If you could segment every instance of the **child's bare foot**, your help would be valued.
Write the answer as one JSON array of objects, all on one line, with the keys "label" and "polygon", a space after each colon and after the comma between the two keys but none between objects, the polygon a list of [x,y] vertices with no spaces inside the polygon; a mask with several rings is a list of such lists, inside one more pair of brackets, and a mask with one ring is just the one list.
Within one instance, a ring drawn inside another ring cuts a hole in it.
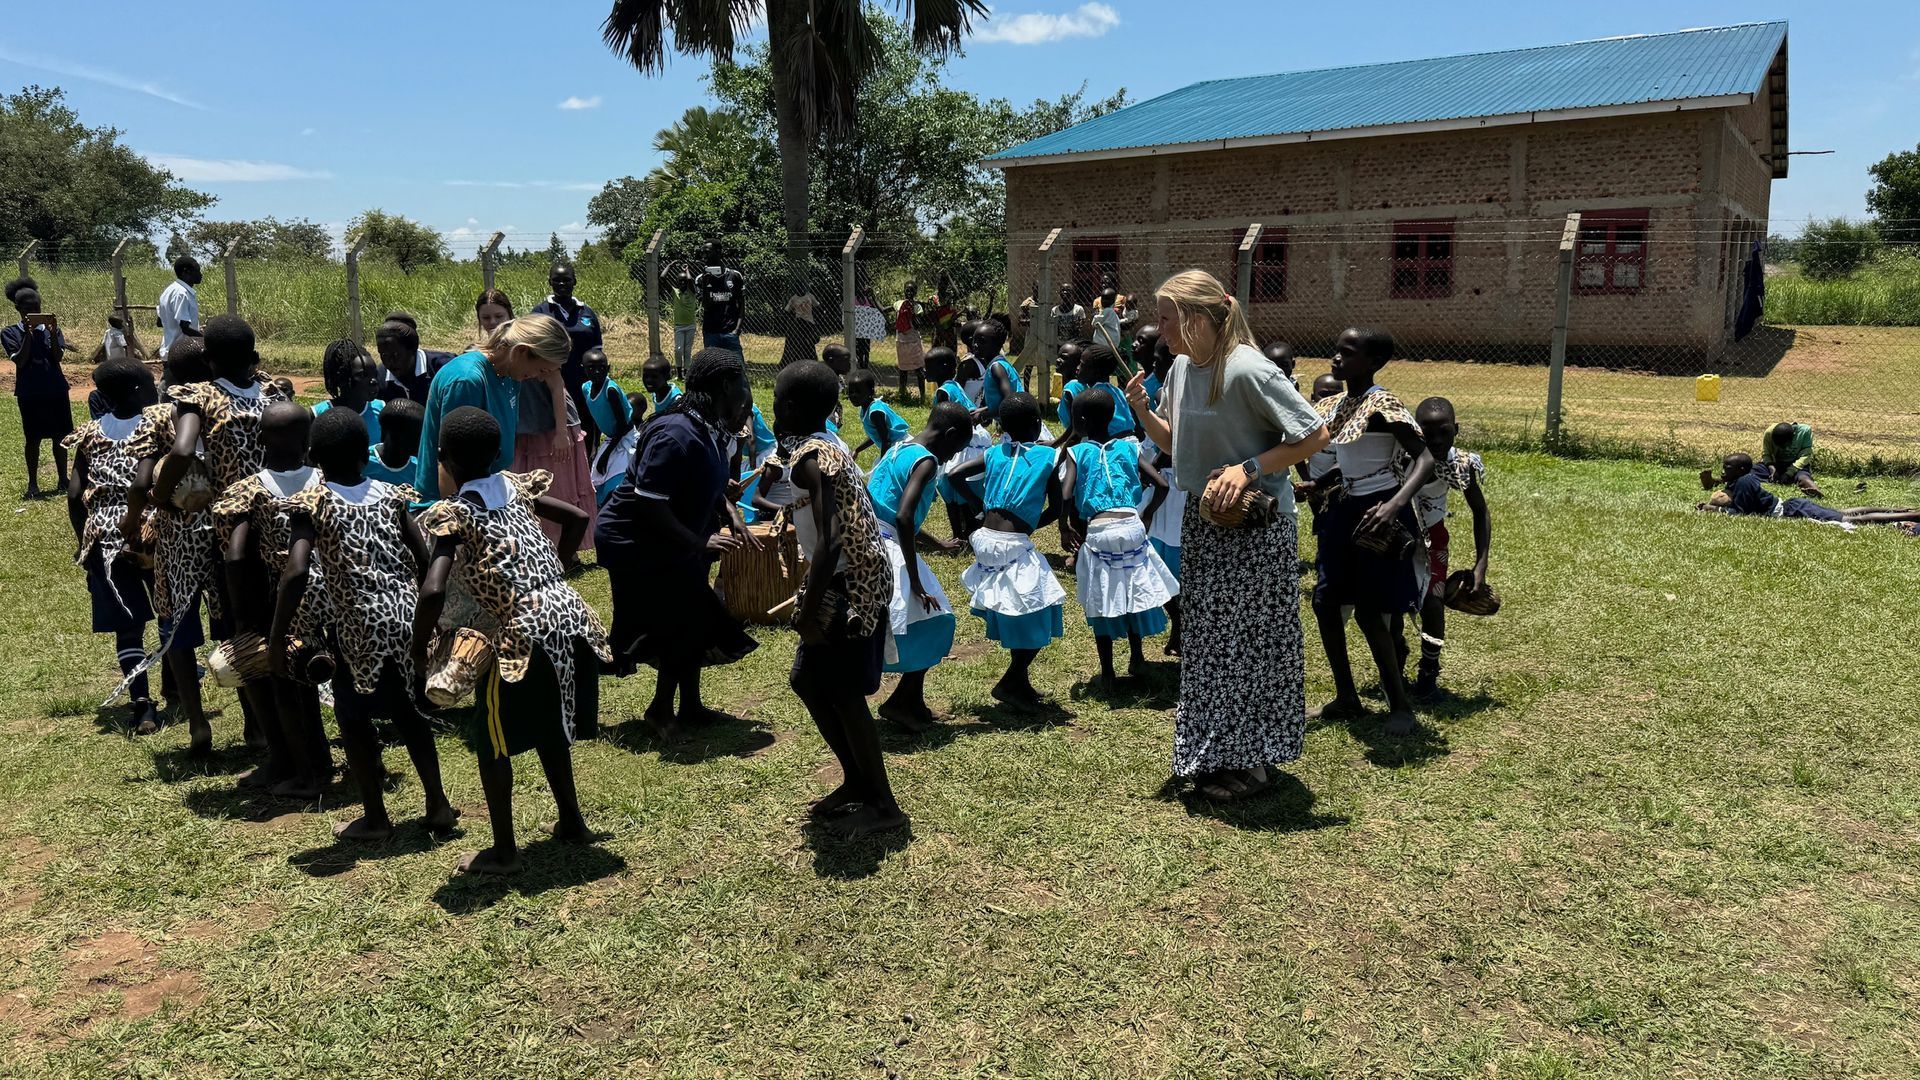
[{"label": "child's bare foot", "polygon": [[291,799],[304,802],[316,799],[322,794],[322,784],[314,778],[297,776],[285,779],[276,784],[270,789],[270,793],[276,797]]},{"label": "child's bare foot", "polygon": [[282,781],[283,777],[268,764],[261,764],[241,774],[236,780],[236,785],[242,788],[271,788]]},{"label": "child's bare foot", "polygon": [[152,701],[147,700],[134,703],[132,715],[132,730],[136,736],[148,736],[158,733],[161,729],[160,719],[157,710]]},{"label": "child's bare foot", "polygon": [[452,829],[460,816],[460,812],[449,803],[443,802],[436,806],[429,806],[422,820],[430,832],[445,832]]},{"label": "child's bare foot", "polygon": [[503,853],[492,847],[465,855],[458,863],[458,872],[479,875],[508,875],[518,873],[523,863],[517,850]]},{"label": "child's bare foot", "polygon": [[591,842],[593,835],[583,817],[576,817],[570,820],[557,821],[548,831],[554,841],[568,843],[586,843]]},{"label": "child's bare foot", "polygon": [[1308,710],[1307,719],[1336,720],[1355,719],[1366,715],[1366,707],[1356,698],[1337,698],[1321,706]]},{"label": "child's bare foot", "polygon": [[1172,657],[1180,657],[1182,650],[1182,644],[1179,635],[1170,636],[1164,648],[1165,655]]},{"label": "child's bare foot", "polygon": [[1020,709],[1037,709],[1043,705],[1043,701],[1036,689],[1029,683],[1011,685],[1004,679],[993,687],[990,693],[994,699],[1006,705]]},{"label": "child's bare foot", "polygon": [[678,738],[679,730],[674,714],[670,707],[656,707],[647,709],[642,718],[652,726],[658,739],[663,742],[672,742]]},{"label": "child's bare foot", "polygon": [[338,824],[334,828],[334,835],[341,840],[360,842],[380,842],[390,838],[393,830],[391,819],[375,820],[369,817],[363,816],[352,821]]},{"label": "child's bare foot", "polygon": [[937,721],[931,710],[924,707],[917,709],[888,702],[882,704],[876,711],[878,716],[891,722],[911,733],[918,734],[932,730],[936,726]]},{"label": "child's bare foot", "polygon": [[909,817],[896,805],[885,807],[868,805],[848,815],[835,824],[834,829],[848,838],[869,836],[905,828],[910,824]]},{"label": "child's bare foot", "polygon": [[852,810],[859,803],[858,796],[844,783],[832,792],[811,804],[808,811],[809,817],[815,820],[823,820],[844,814]]},{"label": "child's bare foot", "polygon": [[1382,728],[1382,733],[1390,737],[1403,738],[1412,735],[1415,729],[1415,718],[1411,712],[1401,711],[1395,711],[1389,715]]},{"label": "child's bare foot", "polygon": [[678,715],[678,720],[682,725],[697,726],[709,726],[734,722],[737,718],[730,714],[702,705],[689,708],[683,708]]},{"label": "child's bare foot", "polygon": [[190,721],[189,727],[190,737],[189,754],[194,757],[205,757],[211,755],[213,738],[211,724],[204,719]]}]

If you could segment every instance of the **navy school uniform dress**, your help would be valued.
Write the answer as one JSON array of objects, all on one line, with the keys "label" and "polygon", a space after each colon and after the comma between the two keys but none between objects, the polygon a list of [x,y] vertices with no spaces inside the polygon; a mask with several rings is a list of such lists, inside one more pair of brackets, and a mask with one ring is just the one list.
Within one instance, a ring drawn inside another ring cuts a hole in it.
[{"label": "navy school uniform dress", "polygon": [[64,336],[56,329],[35,326],[30,333],[23,321],[0,329],[0,351],[14,360],[15,385],[14,391],[21,418],[24,437],[29,440],[63,438],[75,429],[68,399],[69,382],[58,363],[55,345],[65,348]]}]

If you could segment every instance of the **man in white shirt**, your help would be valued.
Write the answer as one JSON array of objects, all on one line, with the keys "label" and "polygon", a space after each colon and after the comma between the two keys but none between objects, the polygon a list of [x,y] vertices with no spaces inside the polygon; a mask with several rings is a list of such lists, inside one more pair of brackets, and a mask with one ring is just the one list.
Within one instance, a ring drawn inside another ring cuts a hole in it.
[{"label": "man in white shirt", "polygon": [[173,343],[184,333],[194,337],[200,334],[196,287],[202,280],[202,271],[197,261],[190,256],[183,256],[173,262],[176,279],[163,290],[156,304],[156,312],[163,339],[158,355],[165,360]]}]

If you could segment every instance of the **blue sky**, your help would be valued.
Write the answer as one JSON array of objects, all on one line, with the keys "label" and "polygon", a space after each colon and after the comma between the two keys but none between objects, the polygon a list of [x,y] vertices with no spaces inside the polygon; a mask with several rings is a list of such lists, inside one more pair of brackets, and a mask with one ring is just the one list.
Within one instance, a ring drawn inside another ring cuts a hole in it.
[{"label": "blue sky", "polygon": [[[415,217],[467,244],[503,228],[528,247],[552,230],[579,236],[588,199],[607,178],[642,173],[653,164],[652,134],[705,97],[700,62],[678,58],[665,76],[643,77],[608,52],[598,38],[607,0],[338,3],[325,5],[208,0],[181,8],[69,0],[57,8],[59,24],[95,31],[17,34],[0,43],[0,86],[60,85],[87,122],[119,127],[127,143],[219,198],[214,218],[306,217],[337,227],[362,208],[376,206]],[[1920,4],[1909,0],[1772,1],[1770,6],[1637,0],[1591,4],[1302,4],[1286,0],[1005,0],[948,70],[954,85],[1022,102],[1087,86],[1098,95],[1123,85],[1138,100],[1205,78],[1402,59],[1776,18],[1790,20],[1791,148],[1837,153],[1793,159],[1791,179],[1774,184],[1773,217],[1777,229],[1811,216],[1862,214],[1867,165],[1920,139]],[[165,30],[163,10],[187,17],[186,25]]]}]

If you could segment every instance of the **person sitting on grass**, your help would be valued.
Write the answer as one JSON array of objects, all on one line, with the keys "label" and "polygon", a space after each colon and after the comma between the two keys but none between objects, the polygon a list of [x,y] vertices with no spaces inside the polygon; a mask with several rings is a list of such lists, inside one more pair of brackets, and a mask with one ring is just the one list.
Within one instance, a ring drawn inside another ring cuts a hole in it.
[{"label": "person sitting on grass", "polygon": [[846,385],[847,400],[859,410],[861,424],[866,437],[853,451],[856,456],[870,448],[877,448],[883,457],[892,447],[911,438],[911,429],[906,420],[886,403],[877,398],[874,377],[870,371],[863,370],[848,377]]},{"label": "person sitting on grass", "polygon": [[424,407],[410,398],[397,398],[387,403],[381,414],[381,440],[370,448],[365,473],[370,478],[391,484],[411,486],[417,472],[417,452],[424,420]]},{"label": "person sitting on grass", "polygon": [[[410,648],[416,680],[426,671],[428,646],[445,606],[450,579],[458,572],[465,590],[497,625],[491,662],[481,675],[463,728],[466,739],[476,754],[492,830],[493,846],[461,858],[460,871],[504,875],[521,869],[513,816],[513,755],[536,750],[559,813],[551,835],[560,841],[585,842],[591,837],[577,799],[570,748],[577,734],[597,730],[600,663],[610,662],[605,631],[595,613],[564,578],[563,562],[577,551],[590,518],[570,503],[546,496],[549,476],[494,471],[505,437],[498,422],[484,410],[469,406],[452,409],[441,424],[437,459],[457,490],[422,513],[418,525],[432,547],[415,610]],[[562,530],[558,550],[545,537],[538,519],[556,522]]]},{"label": "person sitting on grass", "polygon": [[796,540],[809,566],[792,619],[800,637],[789,682],[842,767],[843,784],[813,805],[809,815],[852,837],[903,828],[909,823],[893,795],[867,696],[878,691],[889,638],[892,580],[879,522],[852,457],[822,433],[829,413],[838,399],[838,377],[823,364],[799,360],[782,371],[775,384],[775,430],[785,446],[798,444],[789,457],[792,482],[805,508],[795,516]]},{"label": "person sitting on grass", "polygon": [[365,477],[371,449],[364,423],[351,411],[337,408],[314,421],[309,455],[325,482],[303,490],[291,499],[291,542],[286,566],[278,582],[268,657],[277,674],[286,675],[294,613],[300,608],[315,557],[324,571],[332,615],[329,650],[340,658],[333,677],[335,712],[351,773],[362,798],[363,815],[334,829],[335,835],[346,840],[377,841],[389,838],[394,827],[384,803],[385,770],[373,718],[377,712],[399,729],[423,788],[426,827],[435,832],[452,828],[457,815],[444,792],[433,731],[414,703],[411,639],[418,592],[417,572],[428,556],[424,539],[407,510],[416,493],[411,487]]},{"label": "person sitting on grass", "polygon": [[1761,456],[1752,469],[1761,481],[1796,485],[1808,499],[1821,499],[1824,495],[1815,483],[1812,470],[1814,447],[1811,426],[1803,423],[1782,422],[1771,427],[1763,438]]},{"label": "person sitting on grass", "polygon": [[681,395],[681,390],[673,384],[671,366],[664,356],[650,356],[642,365],[642,385],[652,400],[652,415],[657,417],[669,411]]},{"label": "person sitting on grass", "polygon": [[336,407],[347,408],[361,416],[371,442],[377,444],[383,440],[382,415],[387,402],[376,396],[380,375],[376,361],[360,346],[347,338],[329,343],[323,355],[323,384],[330,399],[317,403],[312,409],[315,419]]},{"label": "person sitting on grass", "polygon": [[975,428],[970,413],[954,401],[936,402],[921,435],[895,444],[872,468],[868,485],[891,565],[894,588],[889,612],[895,656],[884,669],[901,677],[892,695],[879,707],[879,715],[910,731],[926,730],[936,719],[924,699],[925,674],[944,659],[954,642],[955,618],[941,584],[916,549],[916,539],[942,551],[958,551],[961,541],[931,538],[923,530],[945,464],[967,448]]},{"label": "person sitting on grass", "polygon": [[1723,458],[1721,475],[1716,479],[1711,470],[1701,470],[1700,477],[1703,488],[1710,491],[1718,484],[1723,487],[1706,501],[1695,505],[1698,510],[1736,515],[1753,515],[1807,520],[1849,528],[1864,524],[1884,524],[1902,526],[1920,522],[1920,510],[1909,508],[1882,508],[1870,507],[1835,509],[1802,497],[1779,500],[1764,488],[1759,468],[1748,454],[1734,453]]},{"label": "person sitting on grass", "polygon": [[1416,699],[1432,698],[1437,692],[1446,628],[1445,598],[1449,568],[1450,536],[1446,524],[1450,491],[1460,490],[1472,514],[1476,556],[1473,568],[1473,593],[1485,589],[1491,538],[1491,524],[1482,484],[1486,469],[1478,454],[1460,451],[1455,444],[1459,428],[1453,404],[1444,397],[1430,397],[1419,404],[1414,415],[1436,464],[1433,478],[1416,493],[1415,506],[1425,537],[1427,559],[1420,611],[1420,657],[1413,692]]}]

